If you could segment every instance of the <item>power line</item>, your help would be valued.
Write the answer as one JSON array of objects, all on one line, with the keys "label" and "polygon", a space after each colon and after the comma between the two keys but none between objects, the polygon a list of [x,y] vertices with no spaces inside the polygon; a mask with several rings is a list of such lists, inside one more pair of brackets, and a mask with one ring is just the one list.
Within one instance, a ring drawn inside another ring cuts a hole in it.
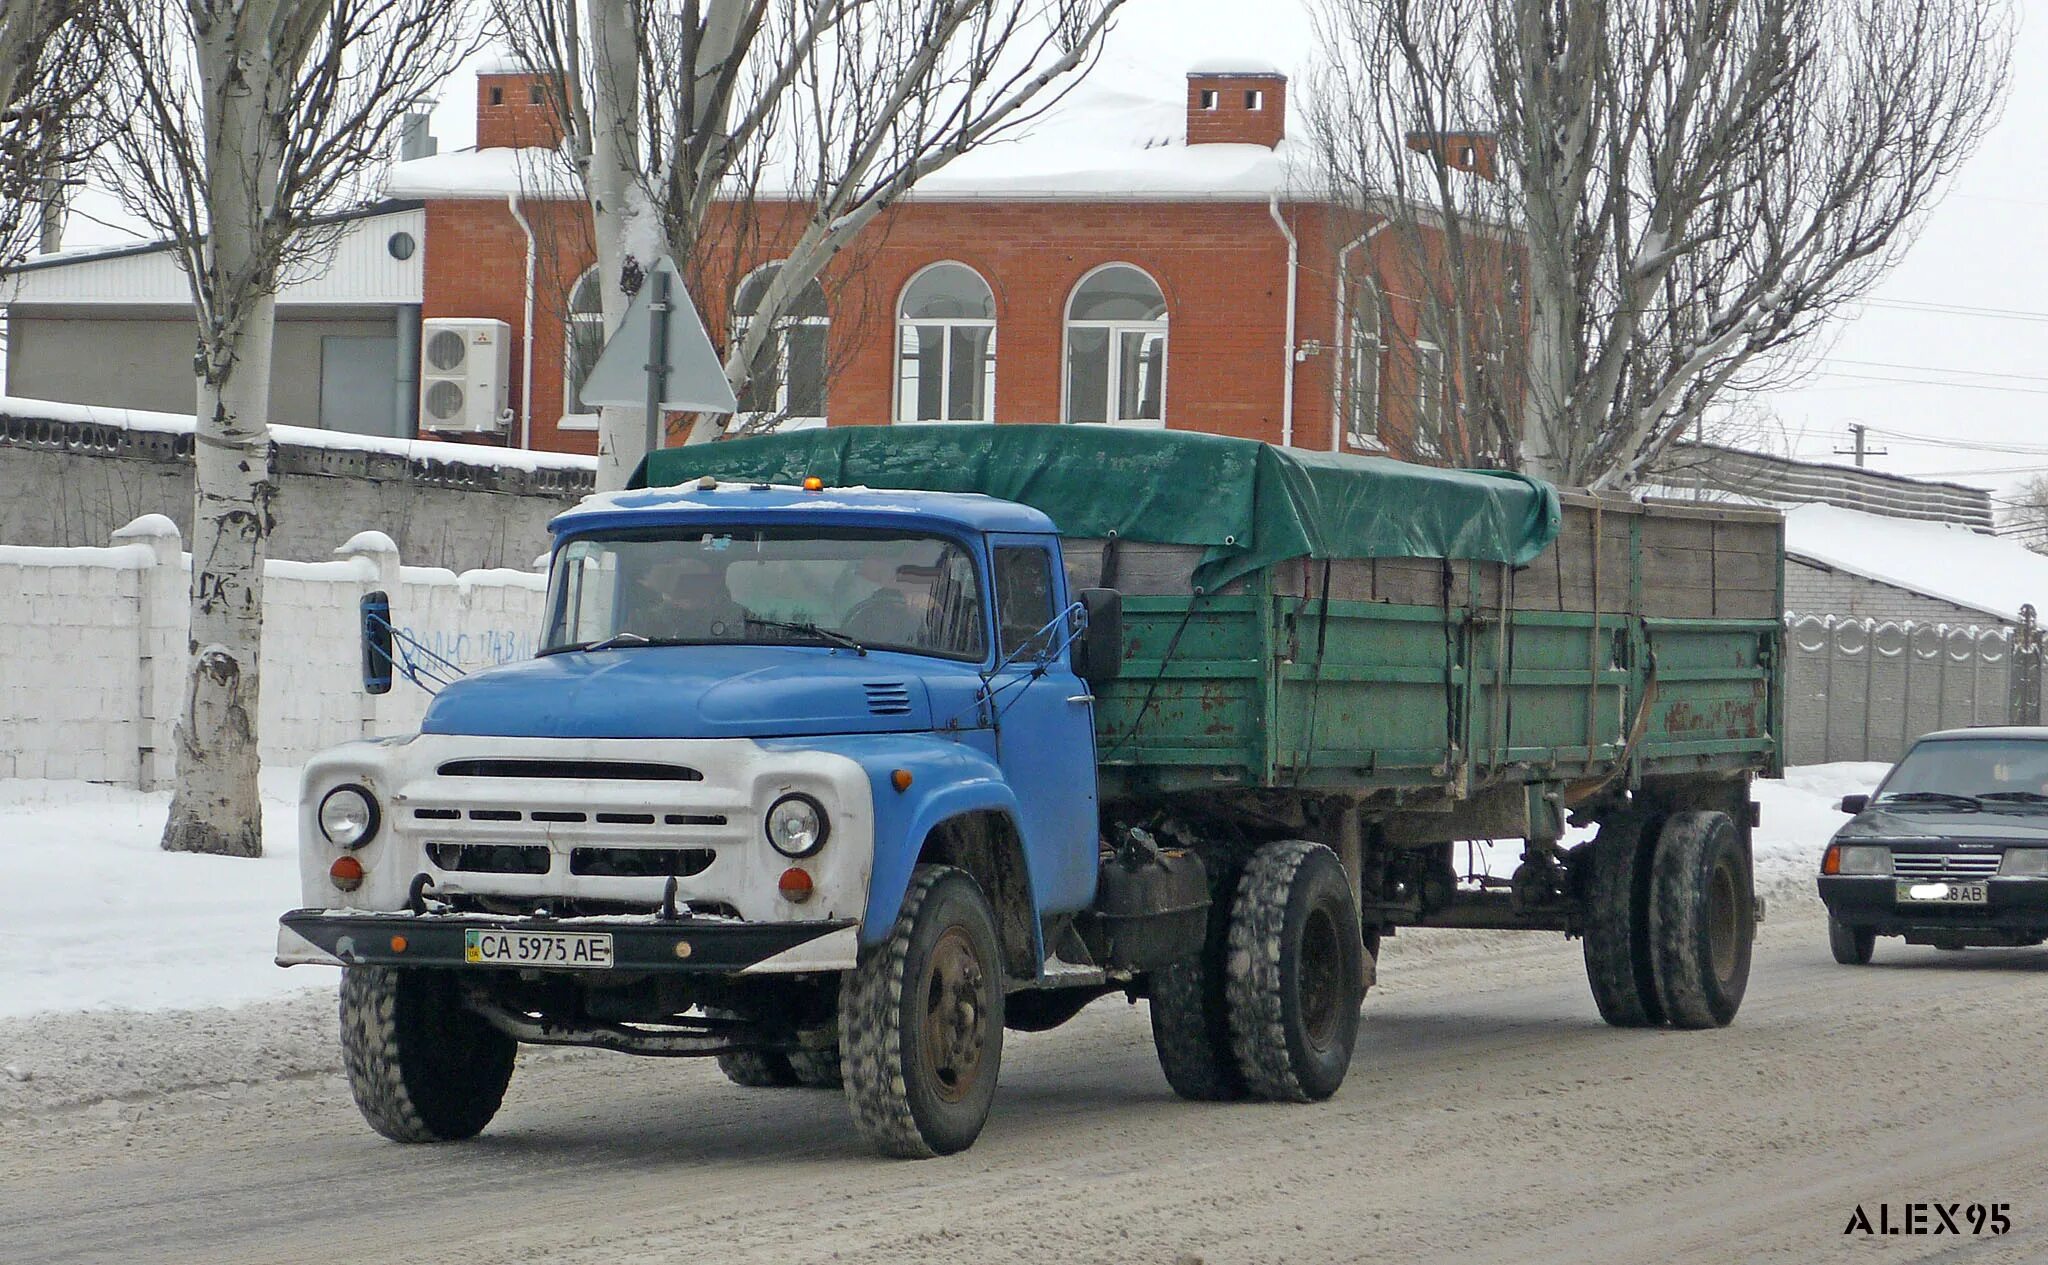
[{"label": "power line", "polygon": [[2048,323],[2048,312],[2024,309],[2002,308],[1935,301],[1869,298],[1862,301],[1865,306],[1889,309],[2040,323]]}]

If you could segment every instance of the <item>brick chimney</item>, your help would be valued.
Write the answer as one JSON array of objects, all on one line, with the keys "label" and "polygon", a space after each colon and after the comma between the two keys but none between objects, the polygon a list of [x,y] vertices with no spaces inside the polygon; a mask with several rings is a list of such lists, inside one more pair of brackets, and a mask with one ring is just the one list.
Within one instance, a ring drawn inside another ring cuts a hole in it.
[{"label": "brick chimney", "polygon": [[477,148],[559,147],[565,133],[546,75],[509,56],[482,64],[477,73]]},{"label": "brick chimney", "polygon": [[1455,131],[1436,133],[1415,130],[1405,137],[1406,147],[1415,152],[1434,155],[1439,162],[1446,164],[1453,170],[1467,172],[1485,181],[1497,180],[1498,143],[1495,133],[1475,131]]},{"label": "brick chimney", "polygon": [[1218,61],[1197,66],[1187,74],[1187,142],[1190,146],[1204,144],[1250,144],[1275,148],[1285,135],[1286,76],[1273,67],[1250,61]]}]

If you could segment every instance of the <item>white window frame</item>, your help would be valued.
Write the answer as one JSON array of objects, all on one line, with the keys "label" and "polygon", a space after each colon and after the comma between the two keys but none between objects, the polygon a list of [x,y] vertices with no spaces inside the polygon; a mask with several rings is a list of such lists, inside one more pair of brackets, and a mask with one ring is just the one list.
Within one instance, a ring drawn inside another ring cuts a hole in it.
[{"label": "white window frame", "polygon": [[[904,313],[904,306],[911,288],[925,275],[939,268],[954,267],[963,269],[975,277],[989,293],[992,305],[994,300],[993,289],[978,269],[956,260],[939,260],[921,268],[907,280],[897,298],[892,385],[892,417],[896,424],[993,423],[996,409],[998,336],[996,318],[911,318]],[[955,328],[984,328],[989,330],[986,399],[987,416],[979,418],[914,418],[905,416],[907,405],[903,388],[903,334],[907,327],[936,331],[940,334],[942,374],[940,399],[942,413],[949,408],[954,365],[951,353],[951,331]]]},{"label": "white window frame", "polygon": [[[1380,438],[1382,389],[1385,343],[1383,335],[1384,319],[1380,290],[1373,280],[1365,277],[1357,283],[1345,313],[1346,361],[1342,385],[1345,440],[1348,446],[1371,451],[1385,451],[1385,445]],[[1371,399],[1361,408],[1360,373],[1369,353],[1373,370]],[[1368,332],[1362,317],[1369,312],[1372,326]],[[1370,428],[1361,425],[1362,415],[1369,413]]]},{"label": "white window frame", "polygon": [[[1165,429],[1170,385],[1171,345],[1169,304],[1166,315],[1156,320],[1075,320],[1071,314],[1080,290],[1096,275],[1117,268],[1128,268],[1143,275],[1159,292],[1164,306],[1166,302],[1163,288],[1149,271],[1124,261],[1113,261],[1095,267],[1079,278],[1069,293],[1063,315],[1060,369],[1062,392],[1061,420],[1066,424],[1105,425],[1144,429]],[[1160,418],[1116,418],[1114,406],[1121,394],[1121,362],[1116,352],[1121,334],[1159,334],[1164,347],[1160,371]],[[1108,341],[1105,412],[1108,421],[1101,423],[1077,423],[1072,420],[1071,380],[1072,332],[1077,328],[1107,330]]]},{"label": "white window frame", "polygon": [[[776,370],[776,408],[771,412],[740,412],[733,416],[735,427],[766,417],[781,417],[777,430],[796,430],[823,427],[828,423],[825,416],[796,415],[789,412],[790,376],[789,330],[798,326],[815,326],[825,330],[826,380],[819,383],[821,395],[829,412],[829,344],[831,319],[828,307],[824,316],[793,316],[780,318],[772,333]],[[757,317],[734,315],[729,322],[729,348],[734,348]],[[786,260],[775,260],[753,269],[733,288],[734,300],[758,275],[785,266]],[[822,284],[815,278],[808,284],[818,286],[823,297]]]},{"label": "white window frame", "polygon": [[596,324],[602,332],[604,320],[601,302],[596,312],[580,312],[575,309],[576,296],[586,282],[596,279],[598,267],[594,264],[581,274],[569,290],[567,309],[563,322],[563,411],[557,423],[557,429],[572,431],[595,431],[600,427],[601,415],[596,412],[569,412],[577,393],[574,379],[576,344],[573,332],[579,325]]},{"label": "white window frame", "polygon": [[[1447,404],[1448,386],[1446,361],[1442,347],[1432,341],[1417,339],[1415,345],[1416,404],[1415,427],[1418,441],[1426,438],[1441,451],[1447,419]],[[1433,404],[1428,389],[1432,375],[1425,371],[1425,363],[1434,358],[1434,375],[1438,393]]]}]

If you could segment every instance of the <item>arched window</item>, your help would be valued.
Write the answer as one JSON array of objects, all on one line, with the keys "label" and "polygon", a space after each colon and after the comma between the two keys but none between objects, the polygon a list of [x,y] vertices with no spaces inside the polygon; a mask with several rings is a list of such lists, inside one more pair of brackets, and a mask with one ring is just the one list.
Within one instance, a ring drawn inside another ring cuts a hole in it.
[{"label": "arched window", "polygon": [[897,420],[903,422],[942,421],[990,421],[995,375],[995,306],[991,288],[977,272],[963,265],[949,262],[932,265],[918,274],[905,289],[899,309]]},{"label": "arched window", "polygon": [[1162,291],[1148,275],[1130,265],[1116,264],[1097,269],[1082,280],[1070,299],[1066,320],[1067,360],[1066,421],[1078,423],[1114,423],[1163,427],[1163,402],[1167,355],[1167,310]]},{"label": "arched window", "polygon": [[[829,322],[823,288],[814,278],[794,299],[776,321],[773,333],[764,343],[748,385],[739,397],[740,418],[776,418],[800,424],[823,424],[826,414],[826,353]],[[772,263],[751,273],[737,288],[732,309],[733,338],[737,343],[760,313],[760,306],[782,265]]]},{"label": "arched window", "polygon": [[564,319],[565,374],[562,425],[573,429],[595,427],[598,407],[582,402],[581,392],[603,349],[605,337],[601,287],[597,268],[593,266],[581,275],[571,291]]},{"label": "arched window", "polygon": [[1377,285],[1371,279],[1361,279],[1352,290],[1347,317],[1348,361],[1343,385],[1347,443],[1358,448],[1380,448],[1379,436],[1380,404],[1380,377],[1383,352],[1381,298]]}]

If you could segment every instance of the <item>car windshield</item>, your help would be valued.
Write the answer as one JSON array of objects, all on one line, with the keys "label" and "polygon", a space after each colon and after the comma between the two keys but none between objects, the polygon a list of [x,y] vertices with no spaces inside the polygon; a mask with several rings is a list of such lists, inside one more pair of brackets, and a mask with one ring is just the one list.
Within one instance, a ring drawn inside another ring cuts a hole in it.
[{"label": "car windshield", "polygon": [[707,532],[645,529],[573,538],[559,549],[553,562],[543,654],[589,649],[684,644],[817,644],[857,650],[890,649],[977,661],[987,653],[979,584],[972,558],[961,545],[940,536],[878,531],[735,527]]},{"label": "car windshield", "polygon": [[1877,794],[1877,802],[1893,806],[1923,806],[1937,809],[1949,804],[2007,809],[2048,805],[2048,740],[1985,738],[1928,740],[1913,747],[1884,781]]}]

